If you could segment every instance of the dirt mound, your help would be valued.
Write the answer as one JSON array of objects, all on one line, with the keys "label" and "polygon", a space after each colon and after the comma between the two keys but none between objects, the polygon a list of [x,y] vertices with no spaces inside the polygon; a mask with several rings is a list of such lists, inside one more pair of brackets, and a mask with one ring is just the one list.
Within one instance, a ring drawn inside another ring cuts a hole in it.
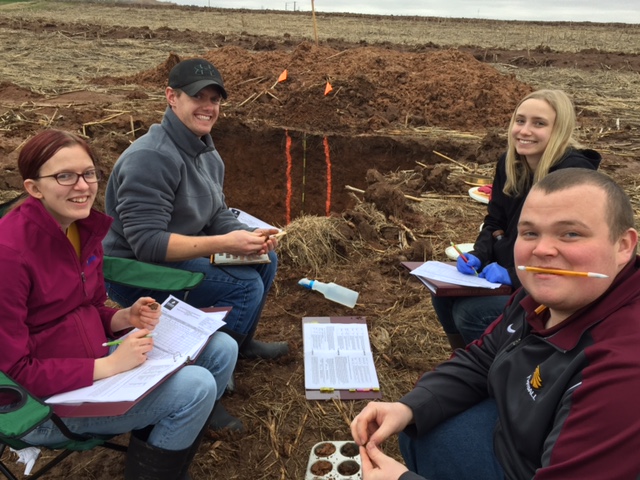
[{"label": "dirt mound", "polygon": [[[421,127],[436,126],[452,130],[475,131],[507,124],[515,103],[533,89],[512,76],[505,76],[490,66],[475,59],[472,55],[455,50],[413,53],[375,47],[364,47],[338,50],[304,41],[290,51],[249,50],[231,45],[211,50],[202,56],[220,68],[230,98],[224,108],[225,114],[255,119],[274,125],[314,132],[355,134],[400,127]],[[170,68],[181,59],[172,53],[163,65],[130,77],[109,79],[112,84],[134,83],[157,89],[163,89]],[[278,83],[278,78],[285,69],[289,73],[286,81]],[[327,82],[334,89],[325,95]],[[97,79],[97,84],[108,79]]]}]

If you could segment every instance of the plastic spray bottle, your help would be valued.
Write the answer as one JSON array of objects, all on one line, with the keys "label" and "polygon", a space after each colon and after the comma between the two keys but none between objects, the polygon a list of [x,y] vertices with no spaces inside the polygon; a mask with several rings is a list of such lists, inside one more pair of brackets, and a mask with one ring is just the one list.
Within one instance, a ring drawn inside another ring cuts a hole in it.
[{"label": "plastic spray bottle", "polygon": [[303,278],[298,283],[302,286],[308,289],[318,291],[324,295],[327,299],[346,306],[350,308],[354,307],[357,301],[359,293],[355,291],[331,282],[332,283],[326,283],[315,280],[310,280],[307,278]]}]

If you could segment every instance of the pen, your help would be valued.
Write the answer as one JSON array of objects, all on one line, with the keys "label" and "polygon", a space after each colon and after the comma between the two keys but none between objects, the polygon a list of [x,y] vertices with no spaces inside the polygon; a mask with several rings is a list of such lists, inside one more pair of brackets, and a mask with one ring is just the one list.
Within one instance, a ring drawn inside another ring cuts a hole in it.
[{"label": "pen", "polygon": [[531,272],[536,273],[544,273],[557,275],[576,276],[596,278],[608,278],[608,275],[602,274],[601,273],[587,272],[573,271],[557,269],[552,269],[536,267],[524,266],[517,266],[518,270]]},{"label": "pen", "polygon": [[[451,246],[453,247],[463,260],[464,262],[468,264],[468,260],[467,258],[459,248],[451,241]],[[470,266],[476,276],[478,276],[478,273],[474,267]]]},{"label": "pen", "polygon": [[[102,344],[103,347],[108,347],[118,345],[122,343],[124,339],[120,339],[111,341]],[[156,336],[156,332],[152,332],[144,336],[144,338],[150,338]]]}]

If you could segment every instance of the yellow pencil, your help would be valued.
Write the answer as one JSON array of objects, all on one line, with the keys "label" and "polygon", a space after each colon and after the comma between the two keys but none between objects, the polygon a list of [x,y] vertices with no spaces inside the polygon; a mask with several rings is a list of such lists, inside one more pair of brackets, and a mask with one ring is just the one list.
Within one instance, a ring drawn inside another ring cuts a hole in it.
[{"label": "yellow pencil", "polygon": [[608,278],[608,275],[603,274],[599,273],[589,272],[585,272],[573,271],[557,269],[551,269],[535,267],[525,266],[517,266],[518,270],[524,271],[528,271],[534,273],[544,273],[557,275],[574,276],[588,277],[595,278]]}]

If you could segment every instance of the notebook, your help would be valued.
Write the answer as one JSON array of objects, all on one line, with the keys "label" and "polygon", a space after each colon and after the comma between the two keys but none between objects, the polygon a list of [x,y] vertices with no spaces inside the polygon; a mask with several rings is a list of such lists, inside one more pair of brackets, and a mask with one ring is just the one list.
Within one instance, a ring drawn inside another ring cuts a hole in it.
[{"label": "notebook", "polygon": [[242,256],[225,253],[217,253],[210,256],[211,263],[217,265],[237,265],[260,264],[271,263],[268,254]]}]

